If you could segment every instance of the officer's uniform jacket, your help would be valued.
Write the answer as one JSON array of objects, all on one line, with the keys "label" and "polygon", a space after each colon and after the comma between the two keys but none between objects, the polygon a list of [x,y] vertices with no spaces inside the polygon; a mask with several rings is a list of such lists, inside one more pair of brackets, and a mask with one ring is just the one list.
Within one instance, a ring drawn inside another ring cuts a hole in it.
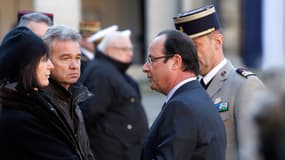
[{"label": "officer's uniform jacket", "polygon": [[256,75],[250,72],[242,70],[237,71],[229,61],[228,61],[224,67],[215,75],[208,87],[207,90],[208,93],[212,99],[216,107],[219,111],[222,118],[223,119],[227,134],[227,143],[226,160],[236,160],[239,155],[237,150],[240,146],[244,145],[248,139],[247,130],[250,126],[247,126],[247,122],[243,118],[247,112],[251,98],[255,92],[260,89],[264,88],[263,84]]}]

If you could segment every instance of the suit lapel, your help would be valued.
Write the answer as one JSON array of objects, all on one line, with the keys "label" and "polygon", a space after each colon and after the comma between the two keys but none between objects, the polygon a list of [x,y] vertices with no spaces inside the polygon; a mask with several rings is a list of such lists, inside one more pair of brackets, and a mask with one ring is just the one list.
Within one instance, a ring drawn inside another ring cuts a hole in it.
[{"label": "suit lapel", "polygon": [[151,132],[153,128],[157,128],[155,126],[158,124],[161,118],[161,116],[162,116],[167,104],[168,103],[164,103],[161,109],[161,110],[155,120],[151,126],[150,130]]},{"label": "suit lapel", "polygon": [[234,67],[233,66],[229,60],[226,65],[216,74],[209,86],[207,90],[207,91],[209,94],[211,98],[221,89],[223,84],[228,78],[230,74]]}]

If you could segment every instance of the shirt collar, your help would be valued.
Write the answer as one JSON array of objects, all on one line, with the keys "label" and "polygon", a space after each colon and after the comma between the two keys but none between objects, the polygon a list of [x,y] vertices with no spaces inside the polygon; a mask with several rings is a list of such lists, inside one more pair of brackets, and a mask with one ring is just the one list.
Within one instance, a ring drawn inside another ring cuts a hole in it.
[{"label": "shirt collar", "polygon": [[174,88],[171,89],[171,90],[168,94],[166,98],[165,102],[166,104],[173,95],[176,91],[176,90],[186,83],[194,80],[197,80],[197,77],[193,77],[186,79],[177,84]]},{"label": "shirt collar", "polygon": [[94,54],[93,53],[89,51],[84,48],[81,48],[81,52],[90,60],[94,59]]},{"label": "shirt collar", "polygon": [[228,60],[225,58],[216,66],[207,74],[203,77],[203,80],[205,84],[208,84],[213,78],[220,70],[220,68],[221,70],[223,66],[226,65],[226,64]]}]

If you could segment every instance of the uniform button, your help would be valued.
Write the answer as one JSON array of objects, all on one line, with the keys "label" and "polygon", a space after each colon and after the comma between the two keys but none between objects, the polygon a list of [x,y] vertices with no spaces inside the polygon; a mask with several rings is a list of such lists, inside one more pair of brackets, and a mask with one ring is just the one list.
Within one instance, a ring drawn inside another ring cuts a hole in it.
[{"label": "uniform button", "polygon": [[227,72],[226,71],[222,71],[221,74],[221,76],[225,77],[223,76],[225,76]]},{"label": "uniform button", "polygon": [[130,100],[130,102],[134,103],[136,100],[134,97],[131,97]]},{"label": "uniform button", "polygon": [[130,124],[128,124],[127,127],[128,130],[131,130],[132,129],[132,125]]}]

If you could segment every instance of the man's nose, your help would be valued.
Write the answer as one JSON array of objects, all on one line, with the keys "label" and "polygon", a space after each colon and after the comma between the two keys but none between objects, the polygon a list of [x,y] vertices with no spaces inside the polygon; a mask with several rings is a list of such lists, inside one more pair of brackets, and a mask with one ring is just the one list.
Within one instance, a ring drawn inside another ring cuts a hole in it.
[{"label": "man's nose", "polygon": [[70,66],[72,68],[79,68],[80,66],[80,60],[76,59],[77,60],[72,60]]},{"label": "man's nose", "polygon": [[148,63],[146,62],[145,62],[142,67],[142,71],[145,73],[149,71],[149,67],[150,67]]}]

